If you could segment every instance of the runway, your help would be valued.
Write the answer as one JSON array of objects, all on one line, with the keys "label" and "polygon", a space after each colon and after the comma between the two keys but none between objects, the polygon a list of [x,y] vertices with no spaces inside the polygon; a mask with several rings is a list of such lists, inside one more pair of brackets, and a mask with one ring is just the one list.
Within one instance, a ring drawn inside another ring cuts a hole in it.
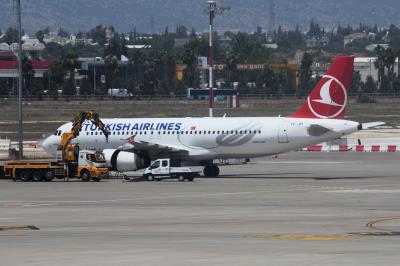
[{"label": "runway", "polygon": [[314,153],[298,152],[271,158],[260,158],[254,164],[225,166],[221,167],[222,176],[218,178],[200,178],[192,182],[178,182],[174,180],[157,182],[122,182],[118,180],[108,180],[97,183],[68,182],[34,183],[13,182],[6,180],[0,181],[0,251],[1,265],[268,265],[397,265],[400,258],[398,250],[400,243],[400,182],[399,171],[400,153]]}]

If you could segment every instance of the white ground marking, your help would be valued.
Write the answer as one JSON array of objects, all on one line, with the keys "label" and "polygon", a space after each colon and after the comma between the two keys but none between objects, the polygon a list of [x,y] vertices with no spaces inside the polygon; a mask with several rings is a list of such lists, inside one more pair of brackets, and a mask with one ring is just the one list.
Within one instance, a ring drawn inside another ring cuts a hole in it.
[{"label": "white ground marking", "polygon": [[390,194],[395,193],[395,194],[400,193],[400,189],[344,189],[342,190],[323,191],[321,192],[328,193],[355,193],[359,194],[368,193],[386,194]]}]

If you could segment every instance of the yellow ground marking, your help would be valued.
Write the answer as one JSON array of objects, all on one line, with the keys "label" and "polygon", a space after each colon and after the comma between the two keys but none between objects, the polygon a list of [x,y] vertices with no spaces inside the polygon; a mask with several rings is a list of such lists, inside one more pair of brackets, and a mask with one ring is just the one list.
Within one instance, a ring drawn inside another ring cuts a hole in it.
[{"label": "yellow ground marking", "polygon": [[346,235],[317,235],[295,234],[275,234],[261,233],[259,234],[255,234],[254,237],[257,238],[267,239],[280,240],[292,240],[311,241],[350,241],[361,240],[365,240],[365,238]]},{"label": "yellow ground marking", "polygon": [[41,229],[35,226],[30,225],[28,226],[0,226],[0,231],[18,231],[35,230],[39,230]]}]

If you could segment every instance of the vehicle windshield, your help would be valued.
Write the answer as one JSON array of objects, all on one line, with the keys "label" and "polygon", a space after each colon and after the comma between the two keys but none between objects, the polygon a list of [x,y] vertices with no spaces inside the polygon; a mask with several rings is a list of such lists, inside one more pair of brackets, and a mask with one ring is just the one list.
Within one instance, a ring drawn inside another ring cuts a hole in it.
[{"label": "vehicle windshield", "polygon": [[105,158],[103,153],[95,153],[95,156],[96,162],[106,162]]},{"label": "vehicle windshield", "polygon": [[151,169],[155,169],[159,167],[160,166],[160,162],[158,161],[154,162],[151,166]]}]

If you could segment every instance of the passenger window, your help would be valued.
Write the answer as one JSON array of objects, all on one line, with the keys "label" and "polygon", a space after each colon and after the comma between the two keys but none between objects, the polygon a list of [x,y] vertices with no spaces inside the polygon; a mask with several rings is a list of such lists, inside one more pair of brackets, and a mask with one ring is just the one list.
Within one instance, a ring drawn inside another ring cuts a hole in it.
[{"label": "passenger window", "polygon": [[167,160],[163,160],[162,163],[162,167],[167,167],[168,165],[168,161]]}]

